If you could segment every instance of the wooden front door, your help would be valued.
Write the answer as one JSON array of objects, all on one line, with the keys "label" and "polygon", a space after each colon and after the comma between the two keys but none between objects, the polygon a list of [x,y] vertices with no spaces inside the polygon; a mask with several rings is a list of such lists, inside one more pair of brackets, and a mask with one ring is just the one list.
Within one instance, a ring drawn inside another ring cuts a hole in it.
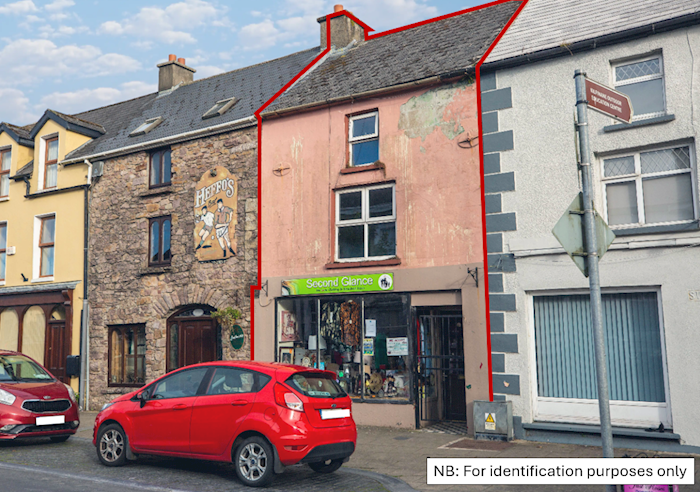
[{"label": "wooden front door", "polygon": [[55,376],[66,384],[70,384],[70,378],[66,377],[66,361],[68,354],[66,347],[66,323],[63,321],[50,321],[47,323],[46,336],[45,367]]},{"label": "wooden front door", "polygon": [[216,360],[216,325],[212,319],[199,319],[197,320],[182,320],[180,324],[180,332],[179,363],[179,367]]}]

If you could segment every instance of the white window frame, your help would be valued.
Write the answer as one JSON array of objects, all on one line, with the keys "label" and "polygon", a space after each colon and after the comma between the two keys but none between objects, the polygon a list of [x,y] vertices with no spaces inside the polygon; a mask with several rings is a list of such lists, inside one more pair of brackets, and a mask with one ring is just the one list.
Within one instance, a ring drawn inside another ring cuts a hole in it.
[{"label": "white window frame", "polygon": [[[33,253],[32,270],[32,283],[38,283],[54,281],[57,264],[56,260],[57,256],[57,242],[58,220],[58,215],[55,211],[34,216],[33,246],[32,249]],[[39,247],[39,243],[41,232],[42,219],[52,216],[54,217],[54,271],[52,276],[45,277],[41,277],[40,266],[41,268],[41,248]]]},{"label": "white window frame", "polygon": [[[595,425],[600,424],[599,415],[598,400],[593,400],[538,397],[537,357],[535,338],[534,297],[546,296],[585,295],[590,293],[585,289],[563,289],[526,292],[528,309],[528,326],[529,338],[532,342],[529,347],[529,359],[530,395],[533,421],[559,422]],[[661,287],[602,288],[602,294],[639,293],[656,293],[659,319],[659,330],[664,386],[665,402],[656,402],[610,401],[611,420],[613,425],[628,427],[656,427],[660,421],[668,428],[672,428],[672,413],[668,369]]]},{"label": "white window frame", "polygon": [[[599,166],[602,191],[603,212],[607,222],[609,222],[607,201],[607,185],[634,181],[636,189],[638,223],[610,225],[611,230],[642,227],[650,227],[680,224],[687,224],[697,221],[698,217],[695,147],[692,142],[668,146],[646,149],[639,151],[608,155],[599,158]],[[656,177],[669,176],[689,173],[691,177],[691,186],[693,205],[693,219],[677,221],[646,223],[642,182],[644,177]],[[690,158],[690,169],[641,174],[641,161],[640,154],[642,153],[673,149],[688,146]],[[635,173],[610,177],[605,178],[605,160],[623,157],[634,157],[635,165]]]},{"label": "white window frame", "polygon": [[[353,157],[352,152],[353,148],[353,144],[376,139],[378,142],[379,138],[378,121],[378,111],[375,110],[349,117],[348,134],[349,160],[349,167],[360,167],[373,164],[374,163],[369,163],[357,165],[358,166],[353,165]],[[373,134],[367,134],[357,137],[353,137],[353,131],[354,121],[370,117],[371,116],[375,116],[375,129]]]},{"label": "white window frame", "polygon": [[[628,58],[611,63],[612,71],[612,86],[617,90],[621,87],[635,83],[658,79],[662,79],[662,96],[664,108],[661,112],[649,113],[641,115],[634,114],[632,120],[634,121],[648,119],[666,115],[667,113],[667,106],[665,86],[665,77],[663,56],[661,51],[653,54],[636,58]],[[660,74],[656,74],[633,78],[618,82],[616,68],[621,66],[644,62],[655,58],[659,59]]]},{"label": "white window frame", "polygon": [[[394,223],[396,228],[396,190],[395,183],[385,183],[385,184],[362,187],[355,187],[336,191],[335,234],[335,262],[344,262],[379,261],[396,257],[396,245],[395,248],[395,254],[372,257],[369,256],[369,240],[368,227],[370,224],[389,223]],[[339,258],[339,232],[341,228],[348,226],[356,226],[359,225],[364,225],[364,256],[356,258]],[[383,188],[391,188],[392,192],[392,215],[373,218],[369,218],[369,191]],[[355,193],[359,191],[362,193],[362,218],[340,221],[340,198],[342,194]]]},{"label": "white window frame", "polygon": [[7,173],[8,179],[8,196],[0,196],[0,202],[4,201],[8,201],[10,197],[9,194],[9,184],[11,184],[12,167],[12,163],[13,149],[12,145],[0,147],[0,161],[4,153],[9,152],[10,154],[10,168]]},{"label": "white window frame", "polygon": [[0,279],[0,286],[4,286],[6,282],[7,276],[7,263],[8,255],[7,250],[8,252],[9,236],[9,220],[0,221],[0,226],[4,225],[5,227],[6,242],[5,247],[5,271],[2,279]]}]

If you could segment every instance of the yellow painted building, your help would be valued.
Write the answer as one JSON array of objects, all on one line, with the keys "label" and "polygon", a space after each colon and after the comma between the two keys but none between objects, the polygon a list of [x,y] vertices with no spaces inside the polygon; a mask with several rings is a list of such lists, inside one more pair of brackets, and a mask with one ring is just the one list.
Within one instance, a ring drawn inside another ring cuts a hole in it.
[{"label": "yellow painted building", "polygon": [[89,183],[89,166],[85,162],[68,166],[58,165],[67,154],[105,132],[97,125],[48,110],[36,124],[30,127],[19,127],[5,123],[0,125],[0,348],[18,350],[41,362],[57,377],[78,391],[78,371],[69,371],[67,356],[80,354],[82,312],[84,295],[85,207]]}]

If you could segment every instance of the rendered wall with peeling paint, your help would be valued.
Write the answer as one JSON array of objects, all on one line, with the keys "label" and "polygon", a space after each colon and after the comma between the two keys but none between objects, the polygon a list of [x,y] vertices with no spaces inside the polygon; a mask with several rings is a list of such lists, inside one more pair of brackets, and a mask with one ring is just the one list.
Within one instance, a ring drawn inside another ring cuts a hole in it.
[{"label": "rendered wall with peeling paint", "polygon": [[[262,149],[262,276],[269,277],[318,274],[326,271],[323,266],[333,261],[333,218],[335,202],[333,188],[356,184],[361,185],[390,180],[396,180],[397,230],[397,255],[401,260],[400,268],[419,268],[479,262],[483,259],[478,139],[472,149],[460,148],[458,142],[478,135],[476,93],[474,84],[458,83],[431,89],[372,99],[265,121]],[[347,115],[374,109],[379,111],[380,160],[385,166],[384,170],[370,170],[352,174],[339,173],[347,164]]]}]

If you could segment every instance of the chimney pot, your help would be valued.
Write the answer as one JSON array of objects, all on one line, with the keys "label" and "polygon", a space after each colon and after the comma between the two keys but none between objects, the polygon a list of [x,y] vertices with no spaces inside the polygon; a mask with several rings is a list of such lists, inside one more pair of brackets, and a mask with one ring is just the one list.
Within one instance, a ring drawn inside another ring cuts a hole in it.
[{"label": "chimney pot", "polygon": [[344,8],[342,4],[338,4],[334,5],[334,12],[339,12],[343,10],[344,10]]},{"label": "chimney pot", "polygon": [[[322,49],[327,47],[327,22],[330,22],[331,40],[329,44],[337,49],[344,48],[354,41],[359,43],[365,40],[365,28],[348,15],[342,13],[331,18],[324,16],[316,20],[320,25],[320,40]],[[334,7],[334,13],[339,13],[345,10],[342,4],[336,4]]]},{"label": "chimney pot", "polygon": [[176,59],[176,55],[174,54],[170,54],[169,57],[169,61],[175,61]]},{"label": "chimney pot", "polygon": [[177,59],[178,63],[179,63],[183,65],[186,65],[186,61],[185,58],[179,58]]},{"label": "chimney pot", "polygon": [[190,67],[187,67],[185,58],[177,58],[176,55],[170,54],[167,62],[164,62],[157,65],[159,69],[158,90],[160,92],[169,90],[176,86],[181,85],[188,84],[193,82],[193,76],[196,70]]}]

